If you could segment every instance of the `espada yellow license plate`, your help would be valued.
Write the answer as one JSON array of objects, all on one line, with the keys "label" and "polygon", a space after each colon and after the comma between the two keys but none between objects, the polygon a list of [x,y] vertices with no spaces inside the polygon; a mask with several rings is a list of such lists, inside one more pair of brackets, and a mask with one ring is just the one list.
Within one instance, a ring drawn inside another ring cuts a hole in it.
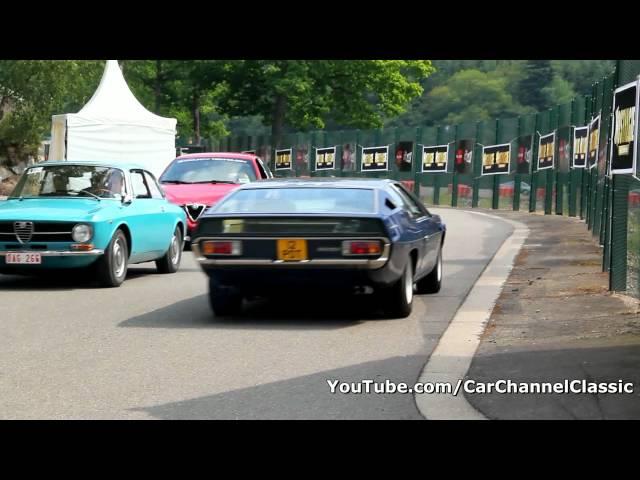
[{"label": "espada yellow license plate", "polygon": [[308,259],[307,241],[302,239],[277,239],[277,259],[283,261],[302,261]]}]

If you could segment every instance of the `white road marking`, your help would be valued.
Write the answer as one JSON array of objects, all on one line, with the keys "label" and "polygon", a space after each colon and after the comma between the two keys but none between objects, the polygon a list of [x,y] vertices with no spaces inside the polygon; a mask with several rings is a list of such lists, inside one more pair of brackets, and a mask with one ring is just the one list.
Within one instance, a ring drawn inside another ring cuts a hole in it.
[{"label": "white road marking", "polygon": [[[447,382],[455,386],[458,392],[461,381],[468,371],[493,308],[510,273],[516,257],[529,233],[529,229],[524,224],[479,212],[469,212],[498,219],[513,225],[514,231],[503,243],[472,288],[433,352],[423,370],[419,379],[420,383]],[[457,394],[415,394],[416,405],[426,419],[486,419],[483,415],[472,407],[461,392]]]}]

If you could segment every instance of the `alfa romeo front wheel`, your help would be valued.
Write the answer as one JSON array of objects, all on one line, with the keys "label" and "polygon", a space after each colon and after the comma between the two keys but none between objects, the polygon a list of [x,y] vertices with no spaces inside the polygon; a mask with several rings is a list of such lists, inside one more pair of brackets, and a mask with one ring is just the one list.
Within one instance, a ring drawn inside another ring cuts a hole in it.
[{"label": "alfa romeo front wheel", "polygon": [[128,266],[128,246],[126,238],[122,230],[118,229],[114,234],[108,246],[103,255],[97,262],[96,268],[98,280],[104,287],[119,287],[124,281],[126,277]]}]

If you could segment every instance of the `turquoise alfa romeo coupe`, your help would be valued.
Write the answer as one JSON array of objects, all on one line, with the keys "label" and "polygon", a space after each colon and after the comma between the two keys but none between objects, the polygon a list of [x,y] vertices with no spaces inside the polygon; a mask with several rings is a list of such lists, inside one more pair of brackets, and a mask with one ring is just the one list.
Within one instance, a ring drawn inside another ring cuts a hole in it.
[{"label": "turquoise alfa romeo coupe", "polygon": [[102,285],[115,288],[124,282],[129,264],[154,261],[160,273],[173,273],[178,270],[181,259],[186,222],[184,210],[166,200],[163,191],[152,174],[137,165],[99,162],[75,162],[42,162],[25,170],[9,199],[0,202],[0,274],[36,274],[46,269],[91,268]]}]

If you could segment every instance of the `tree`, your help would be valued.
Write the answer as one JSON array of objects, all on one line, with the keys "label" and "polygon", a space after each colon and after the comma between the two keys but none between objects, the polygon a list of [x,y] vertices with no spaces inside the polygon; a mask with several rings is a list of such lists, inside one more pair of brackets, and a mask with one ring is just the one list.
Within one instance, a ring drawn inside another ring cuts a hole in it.
[{"label": "tree", "polygon": [[528,60],[525,66],[525,75],[519,83],[518,88],[517,100],[523,105],[529,106],[533,107],[536,111],[542,111],[552,106],[553,100],[548,93],[548,88],[550,87],[554,77],[553,71],[550,60]]},{"label": "tree", "polygon": [[[167,93],[168,83],[173,81],[176,73],[175,62],[164,60],[126,60],[126,74],[125,77],[130,88],[138,100],[150,110],[158,114],[169,106],[169,101]],[[125,64],[125,62],[120,62],[121,66]],[[125,71],[123,67],[123,75]]]},{"label": "tree", "polygon": [[0,154],[5,153],[8,147],[16,148],[19,155],[35,154],[42,138],[51,130],[51,115],[78,109],[88,100],[96,88],[104,67],[103,61],[38,61],[6,60],[0,62]]},{"label": "tree", "polygon": [[428,95],[424,106],[430,110],[432,122],[450,124],[481,121],[503,117],[515,116],[525,112],[525,108],[516,102],[508,91],[505,78],[495,73],[484,73],[477,70],[464,70],[454,74],[444,86],[434,88]]},{"label": "tree", "polygon": [[133,92],[141,102],[149,109],[160,115],[175,117],[178,121],[178,134],[191,138],[193,143],[200,144],[202,137],[223,135],[227,133],[224,126],[226,116],[220,113],[217,106],[218,98],[227,86],[226,77],[227,61],[197,60],[188,61],[146,60],[144,61],[127,61],[127,79]]},{"label": "tree", "polygon": [[563,78],[557,75],[555,75],[550,85],[542,89],[542,94],[551,100],[552,105],[558,105],[570,103],[577,95],[570,82]]},{"label": "tree", "polygon": [[604,77],[611,74],[615,68],[615,62],[611,60],[552,60],[551,64],[555,74],[568,82],[576,93],[580,95],[591,94],[593,82],[601,81]]},{"label": "tree", "polygon": [[388,123],[392,126],[405,126],[451,124],[480,121],[518,115],[529,110],[515,101],[508,88],[509,76],[500,71],[486,73],[473,68],[459,71],[452,76],[443,84],[434,88],[420,99],[407,114]]},{"label": "tree", "polygon": [[317,60],[313,61],[297,60],[248,60],[232,62],[228,65],[228,85],[225,94],[221,95],[221,108],[230,115],[260,115],[266,125],[271,125],[274,142],[278,142],[286,125],[300,129],[323,128],[329,119],[348,127],[362,128],[382,126],[384,117],[402,113],[410,101],[419,96],[423,90],[418,81],[433,73],[433,68],[430,61],[378,60]]}]

